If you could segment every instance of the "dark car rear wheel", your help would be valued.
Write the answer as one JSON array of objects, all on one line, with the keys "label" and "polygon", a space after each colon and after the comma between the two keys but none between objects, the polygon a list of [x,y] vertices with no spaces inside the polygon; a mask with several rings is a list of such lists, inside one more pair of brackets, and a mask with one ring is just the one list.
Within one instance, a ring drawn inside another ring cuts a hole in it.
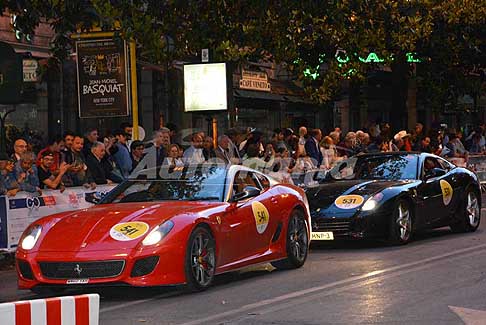
[{"label": "dark car rear wheel", "polygon": [[459,211],[460,216],[460,220],[450,225],[451,229],[455,232],[473,232],[479,227],[481,214],[480,204],[476,192],[471,189],[467,190],[465,198]]},{"label": "dark car rear wheel", "polygon": [[286,238],[286,245],[287,259],[276,261],[271,263],[276,269],[288,269],[299,268],[304,264],[308,254],[309,241],[307,223],[303,213],[297,210],[294,210],[289,219]]},{"label": "dark car rear wheel", "polygon": [[214,278],[215,270],[215,241],[211,233],[206,227],[200,226],[194,229],[189,238],[186,251],[185,270],[187,285],[187,289],[190,291],[201,291],[207,289],[211,284]]},{"label": "dark car rear wheel", "polygon": [[405,200],[398,200],[395,206],[390,223],[389,232],[389,243],[393,245],[401,245],[406,244],[410,241],[412,233],[413,225],[413,219],[412,212],[410,208],[410,204]]}]

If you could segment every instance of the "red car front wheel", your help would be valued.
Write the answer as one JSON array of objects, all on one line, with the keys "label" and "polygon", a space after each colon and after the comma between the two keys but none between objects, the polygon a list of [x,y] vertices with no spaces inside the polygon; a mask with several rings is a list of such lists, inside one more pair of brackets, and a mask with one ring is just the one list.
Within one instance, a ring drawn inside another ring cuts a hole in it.
[{"label": "red car front wheel", "polygon": [[191,291],[199,291],[204,290],[211,285],[212,281],[213,281],[216,267],[215,262],[215,241],[211,233],[206,227],[199,226],[194,229],[189,238],[186,252],[185,271],[188,289]]}]

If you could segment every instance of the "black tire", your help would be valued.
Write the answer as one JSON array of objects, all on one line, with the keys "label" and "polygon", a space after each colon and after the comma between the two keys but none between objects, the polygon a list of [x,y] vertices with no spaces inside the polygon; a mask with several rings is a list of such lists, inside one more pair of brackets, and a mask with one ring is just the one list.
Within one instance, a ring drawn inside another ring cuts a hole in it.
[{"label": "black tire", "polygon": [[466,194],[462,202],[461,207],[459,211],[459,220],[454,223],[450,225],[451,230],[455,232],[472,232],[476,231],[479,226],[480,222],[481,214],[481,207],[479,202],[478,195],[475,191],[469,188],[466,192]]},{"label": "black tire", "polygon": [[193,231],[190,236],[187,244],[185,262],[186,287],[190,291],[202,291],[208,288],[212,284],[214,277],[216,267],[215,256],[215,241],[209,230],[203,226],[198,226]]},{"label": "black tire", "polygon": [[294,210],[289,218],[286,237],[286,246],[287,258],[282,260],[271,262],[274,267],[278,269],[291,269],[300,268],[305,263],[309,249],[309,239],[308,235],[307,222],[303,214],[298,210]]},{"label": "black tire", "polygon": [[414,222],[412,211],[409,202],[405,200],[401,199],[396,202],[392,215],[389,226],[389,230],[388,243],[391,245],[402,245],[406,244],[411,241],[413,226],[413,220]]}]

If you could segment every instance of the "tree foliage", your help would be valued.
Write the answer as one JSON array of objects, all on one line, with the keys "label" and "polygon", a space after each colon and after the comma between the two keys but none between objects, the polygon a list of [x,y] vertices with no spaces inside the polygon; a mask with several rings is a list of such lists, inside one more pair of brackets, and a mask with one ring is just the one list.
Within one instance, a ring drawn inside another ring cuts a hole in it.
[{"label": "tree foliage", "polygon": [[[333,0],[311,1],[274,0],[264,1],[253,0],[239,1],[215,0],[199,1],[147,0],[22,0],[6,0],[0,10],[7,9],[19,15],[19,23],[27,32],[33,29],[43,18],[50,22],[56,33],[53,52],[60,58],[72,47],[69,33],[90,28],[95,25],[107,30],[119,25],[119,32],[123,37],[136,39],[139,49],[139,57],[156,64],[173,59],[195,59],[202,48],[211,48],[213,61],[271,61],[285,64],[306,87],[314,98],[321,101],[329,100],[343,79],[359,79],[364,77],[369,70],[381,65],[407,64],[405,55],[409,52],[417,53],[423,61],[417,65],[422,77],[419,81],[431,90],[449,91],[450,83],[456,83],[467,89],[467,73],[482,64],[486,55],[486,6],[482,1],[466,0]],[[364,64],[358,57],[365,57],[372,52],[376,53],[386,62]],[[344,51],[349,59],[344,63],[338,62],[335,55]]]}]

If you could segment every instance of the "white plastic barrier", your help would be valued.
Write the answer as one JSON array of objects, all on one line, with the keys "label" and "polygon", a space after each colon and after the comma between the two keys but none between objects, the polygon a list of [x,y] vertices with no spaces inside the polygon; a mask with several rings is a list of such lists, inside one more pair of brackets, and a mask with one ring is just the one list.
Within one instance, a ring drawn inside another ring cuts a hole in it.
[{"label": "white plastic barrier", "polygon": [[100,298],[98,294],[86,294],[88,295],[70,296],[52,298],[4,303],[0,304],[0,324],[3,325],[99,325],[99,304]]},{"label": "white plastic barrier", "polygon": [[116,185],[98,185],[95,190],[90,190],[83,187],[78,187],[68,188],[62,193],[58,190],[43,190],[42,196],[36,196],[30,193],[20,192],[15,197],[10,197],[0,196],[0,250],[15,251],[22,232],[33,222],[42,217],[61,212],[70,211],[87,208],[94,205],[86,200],[88,197],[102,197]]}]

